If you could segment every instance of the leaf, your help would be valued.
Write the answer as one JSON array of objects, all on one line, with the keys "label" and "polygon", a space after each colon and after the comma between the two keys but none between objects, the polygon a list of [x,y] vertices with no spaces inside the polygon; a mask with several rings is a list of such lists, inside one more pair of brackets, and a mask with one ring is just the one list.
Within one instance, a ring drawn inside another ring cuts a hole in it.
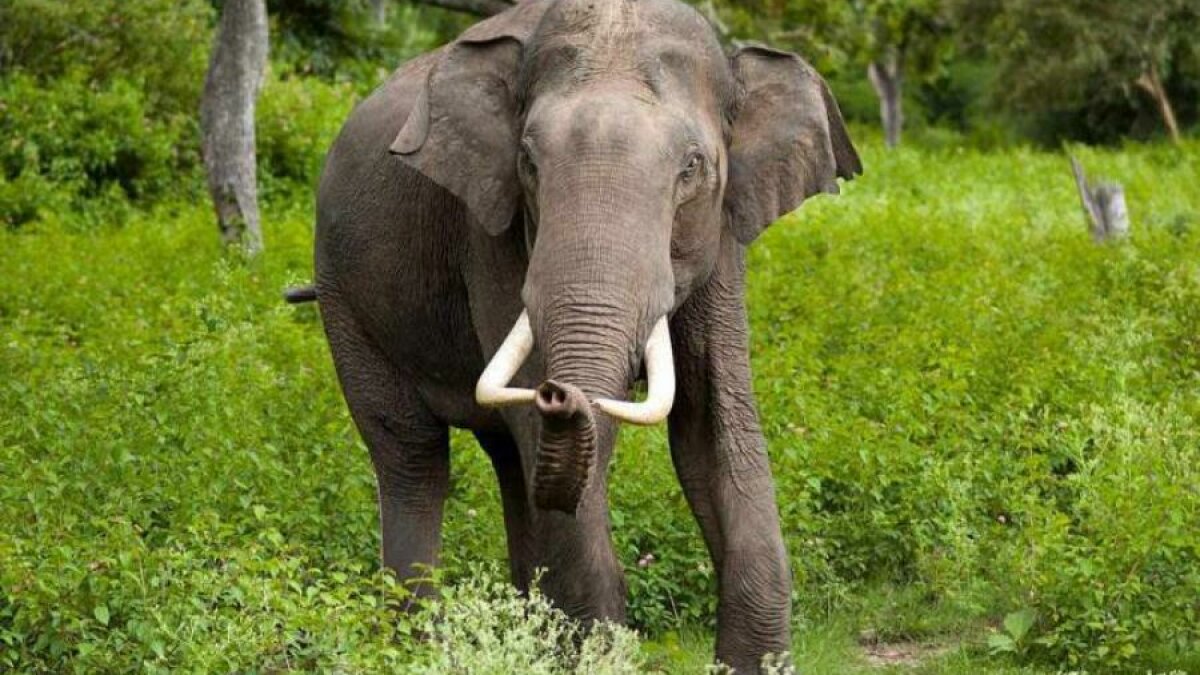
[{"label": "leaf", "polygon": [[1035,622],[1036,616],[1032,609],[1026,608],[1009,614],[1004,618],[1003,625],[1009,636],[1011,636],[1014,642],[1019,642],[1029,631]]},{"label": "leaf", "polygon": [[993,653],[1011,653],[1016,651],[1016,644],[1009,636],[1003,633],[994,633],[988,636],[988,643],[989,647]]},{"label": "leaf", "polygon": [[110,614],[109,610],[105,604],[100,604],[94,607],[93,614],[97,621],[102,625],[107,626],[110,620]]}]

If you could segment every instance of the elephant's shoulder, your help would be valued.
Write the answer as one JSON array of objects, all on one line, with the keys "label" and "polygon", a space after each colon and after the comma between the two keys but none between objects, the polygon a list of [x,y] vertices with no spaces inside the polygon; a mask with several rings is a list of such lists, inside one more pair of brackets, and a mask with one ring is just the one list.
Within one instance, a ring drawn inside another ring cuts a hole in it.
[{"label": "elephant's shoulder", "polygon": [[361,165],[363,169],[387,156],[387,149],[407,119],[431,69],[441,57],[444,50],[439,49],[419,56],[403,64],[381,85],[365,99],[357,105],[345,122],[327,157],[326,168],[328,174],[332,164],[340,167],[335,175],[343,175]]},{"label": "elephant's shoulder", "polygon": [[408,94],[413,97],[419,92],[433,66],[445,56],[448,46],[444,46],[408,60],[391,73],[388,78],[371,96],[382,93],[393,95],[400,93]]},{"label": "elephant's shoulder", "polygon": [[384,114],[393,119],[397,131],[402,126],[426,82],[429,72],[445,56],[446,46],[409,60],[396,69],[359,107],[355,112],[371,113],[376,112]]}]

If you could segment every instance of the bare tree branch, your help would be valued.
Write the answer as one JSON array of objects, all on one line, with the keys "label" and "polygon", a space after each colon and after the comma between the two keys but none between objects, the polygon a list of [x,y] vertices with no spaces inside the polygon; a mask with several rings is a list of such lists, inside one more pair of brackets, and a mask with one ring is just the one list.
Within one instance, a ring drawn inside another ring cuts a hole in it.
[{"label": "bare tree branch", "polygon": [[1151,96],[1158,107],[1161,117],[1173,143],[1179,146],[1181,142],[1181,132],[1169,96],[1160,76],[1156,65],[1152,60],[1148,66],[1138,77],[1135,81],[1136,85]]},{"label": "bare tree branch", "polygon": [[1123,186],[1116,183],[1092,183],[1088,181],[1081,165],[1073,155],[1069,157],[1083,207],[1088,217],[1093,240],[1097,243],[1123,238],[1128,235],[1130,226]]}]

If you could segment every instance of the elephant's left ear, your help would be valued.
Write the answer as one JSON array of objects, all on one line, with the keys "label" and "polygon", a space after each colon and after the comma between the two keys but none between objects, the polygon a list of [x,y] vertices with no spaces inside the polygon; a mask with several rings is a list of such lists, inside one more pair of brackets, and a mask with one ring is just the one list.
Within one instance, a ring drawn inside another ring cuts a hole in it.
[{"label": "elephant's left ear", "polygon": [[807,198],[818,193],[838,193],[837,178],[849,179],[862,172],[862,165],[848,134],[838,106],[827,84],[813,68],[796,54],[751,45],[740,49],[732,56],[732,67],[739,89],[739,98],[734,120],[725,203],[726,218],[741,243],[750,243],[773,221],[797,208]]},{"label": "elephant's left ear", "polygon": [[521,195],[515,166],[519,140],[518,102],[516,98],[518,71],[522,50],[552,0],[527,0],[468,29],[453,43],[444,48],[434,64],[408,118],[389,149],[400,159],[459,198],[477,223],[491,234],[499,234],[511,223]]}]

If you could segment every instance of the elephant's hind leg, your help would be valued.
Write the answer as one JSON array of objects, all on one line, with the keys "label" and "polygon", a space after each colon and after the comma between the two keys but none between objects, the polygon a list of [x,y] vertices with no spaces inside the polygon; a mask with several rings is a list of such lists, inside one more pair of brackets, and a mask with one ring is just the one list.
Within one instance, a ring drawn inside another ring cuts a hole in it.
[{"label": "elephant's hind leg", "polygon": [[[449,436],[447,426],[437,421],[422,402],[415,389],[335,301],[329,302],[323,297],[321,309],[340,383],[353,419],[369,450],[378,480],[378,501],[381,525],[383,563],[403,580],[425,577],[438,560],[444,504],[448,489],[449,469]],[[415,589],[421,594],[430,591],[424,584]]]}]

